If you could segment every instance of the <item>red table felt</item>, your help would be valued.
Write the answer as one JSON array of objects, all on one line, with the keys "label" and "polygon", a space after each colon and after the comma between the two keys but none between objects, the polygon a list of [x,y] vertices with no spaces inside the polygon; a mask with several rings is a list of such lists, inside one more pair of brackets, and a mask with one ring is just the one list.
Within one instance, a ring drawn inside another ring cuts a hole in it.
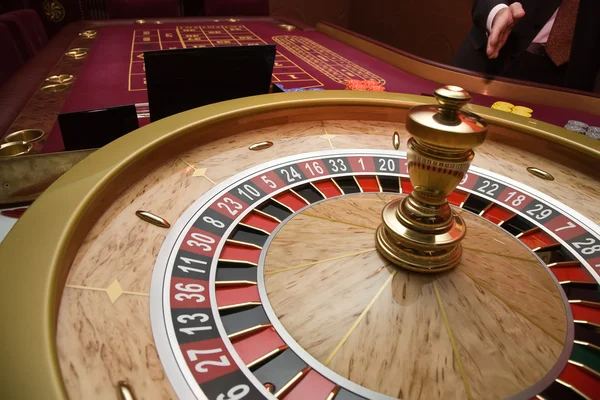
[{"label": "red table felt", "polygon": [[[384,86],[386,91],[413,94],[431,94],[441,84],[417,77],[331,38],[320,32],[312,30],[285,31],[272,21],[251,21],[221,22],[192,21],[184,23],[115,25],[100,27],[96,39],[90,43],[88,55],[60,112],[82,111],[128,104],[145,105],[148,101],[144,82],[143,51],[190,47],[250,45],[264,43],[275,43],[278,51],[273,73],[273,83],[280,83],[285,89],[300,88],[345,89],[345,79],[374,79]],[[600,117],[593,114],[547,106],[518,103],[533,108],[533,118],[562,126],[570,119],[577,119],[592,125],[600,125]],[[43,152],[54,152],[64,150],[59,127],[56,123],[45,144]],[[473,103],[488,106],[501,99],[472,92]],[[140,125],[148,124],[148,119],[140,118]]]}]

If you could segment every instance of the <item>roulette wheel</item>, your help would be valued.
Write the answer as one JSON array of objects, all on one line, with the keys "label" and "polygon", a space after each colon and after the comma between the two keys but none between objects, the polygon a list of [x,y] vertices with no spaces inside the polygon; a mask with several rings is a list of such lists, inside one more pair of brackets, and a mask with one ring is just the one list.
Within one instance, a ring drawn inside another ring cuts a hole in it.
[{"label": "roulette wheel", "polygon": [[[453,103],[436,92],[439,102],[429,97],[383,93],[323,91],[264,95],[214,104],[158,121],[119,139],[89,156],[55,182],[24,214],[0,247],[3,269],[1,297],[4,391],[12,398],[205,398],[223,400],[256,399],[514,398],[575,399],[596,398],[600,392],[600,296],[598,292],[600,262],[599,145],[590,139],[533,119],[466,104],[467,96]],[[397,227],[393,224],[411,213],[399,210],[398,203],[413,207],[412,219]],[[452,123],[441,123],[450,110],[458,116]],[[397,245],[405,239],[419,244],[415,248]],[[414,223],[417,233],[401,231]]]}]

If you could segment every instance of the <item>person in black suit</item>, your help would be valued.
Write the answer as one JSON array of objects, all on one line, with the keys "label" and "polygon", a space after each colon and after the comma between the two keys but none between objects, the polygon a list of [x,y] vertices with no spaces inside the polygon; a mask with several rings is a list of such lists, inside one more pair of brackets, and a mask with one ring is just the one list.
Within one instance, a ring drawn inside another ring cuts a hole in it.
[{"label": "person in black suit", "polygon": [[518,2],[498,0],[474,0],[472,9],[473,27],[459,49],[452,62],[454,66],[481,72],[490,75],[498,75],[588,91],[592,91],[600,66],[600,0],[522,0]]}]

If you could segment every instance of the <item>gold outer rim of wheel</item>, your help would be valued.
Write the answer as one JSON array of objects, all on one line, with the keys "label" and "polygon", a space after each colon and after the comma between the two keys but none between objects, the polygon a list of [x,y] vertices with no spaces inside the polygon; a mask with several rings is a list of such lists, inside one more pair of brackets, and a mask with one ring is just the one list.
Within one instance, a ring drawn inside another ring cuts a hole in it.
[{"label": "gold outer rim of wheel", "polygon": [[[62,176],[43,193],[20,219],[0,246],[1,273],[0,280],[0,313],[5,329],[0,331],[0,340],[4,345],[1,373],[4,379],[0,391],[7,398],[66,398],[56,352],[56,321],[60,298],[70,265],[80,244],[95,221],[109,203],[129,184],[140,178],[147,171],[174,156],[179,149],[183,149],[182,143],[198,146],[214,138],[208,129],[215,125],[261,114],[303,108],[309,110],[320,107],[344,106],[407,109],[413,106],[431,103],[430,97],[400,94],[342,91],[323,91],[272,94],[245,98],[214,104],[185,112],[150,124],[122,137],[87,157]],[[468,106],[470,110],[486,118],[489,123],[514,129],[526,134],[544,138],[600,160],[600,142],[539,121],[533,126],[528,123],[529,119],[480,106]],[[281,117],[269,119],[271,125],[283,124],[287,121]],[[240,131],[254,128],[251,124],[239,127]]]}]

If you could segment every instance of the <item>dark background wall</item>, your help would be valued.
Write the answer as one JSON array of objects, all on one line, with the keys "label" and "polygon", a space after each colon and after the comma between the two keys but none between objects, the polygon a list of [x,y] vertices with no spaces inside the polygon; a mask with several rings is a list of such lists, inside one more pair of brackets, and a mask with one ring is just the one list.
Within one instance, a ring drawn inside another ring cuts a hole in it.
[{"label": "dark background wall", "polygon": [[345,28],[349,28],[349,22],[350,0],[270,0],[270,16],[290,18],[314,26],[321,21],[325,21],[330,22]]},{"label": "dark background wall", "polygon": [[471,0],[371,0],[365,1],[349,0],[349,29],[413,54],[438,62],[449,63],[471,26]]},{"label": "dark background wall", "polygon": [[471,26],[471,0],[303,0],[270,0],[271,15],[283,16],[297,19],[314,26],[318,21],[328,21],[415,55],[442,63],[449,63]]},{"label": "dark background wall", "polygon": [[[449,63],[469,29],[471,25],[471,0],[254,0],[269,2],[270,14],[275,17],[286,17],[306,23],[313,26],[320,21],[330,22],[418,56],[442,63]],[[16,9],[29,8],[37,10],[51,35],[68,23],[82,18],[89,19],[102,19],[110,17],[106,11],[106,0],[19,0],[0,0],[0,13]],[[172,0],[179,3],[185,15],[203,15],[203,0]],[[44,16],[43,3],[59,3],[65,10],[62,21],[53,22]]]}]

